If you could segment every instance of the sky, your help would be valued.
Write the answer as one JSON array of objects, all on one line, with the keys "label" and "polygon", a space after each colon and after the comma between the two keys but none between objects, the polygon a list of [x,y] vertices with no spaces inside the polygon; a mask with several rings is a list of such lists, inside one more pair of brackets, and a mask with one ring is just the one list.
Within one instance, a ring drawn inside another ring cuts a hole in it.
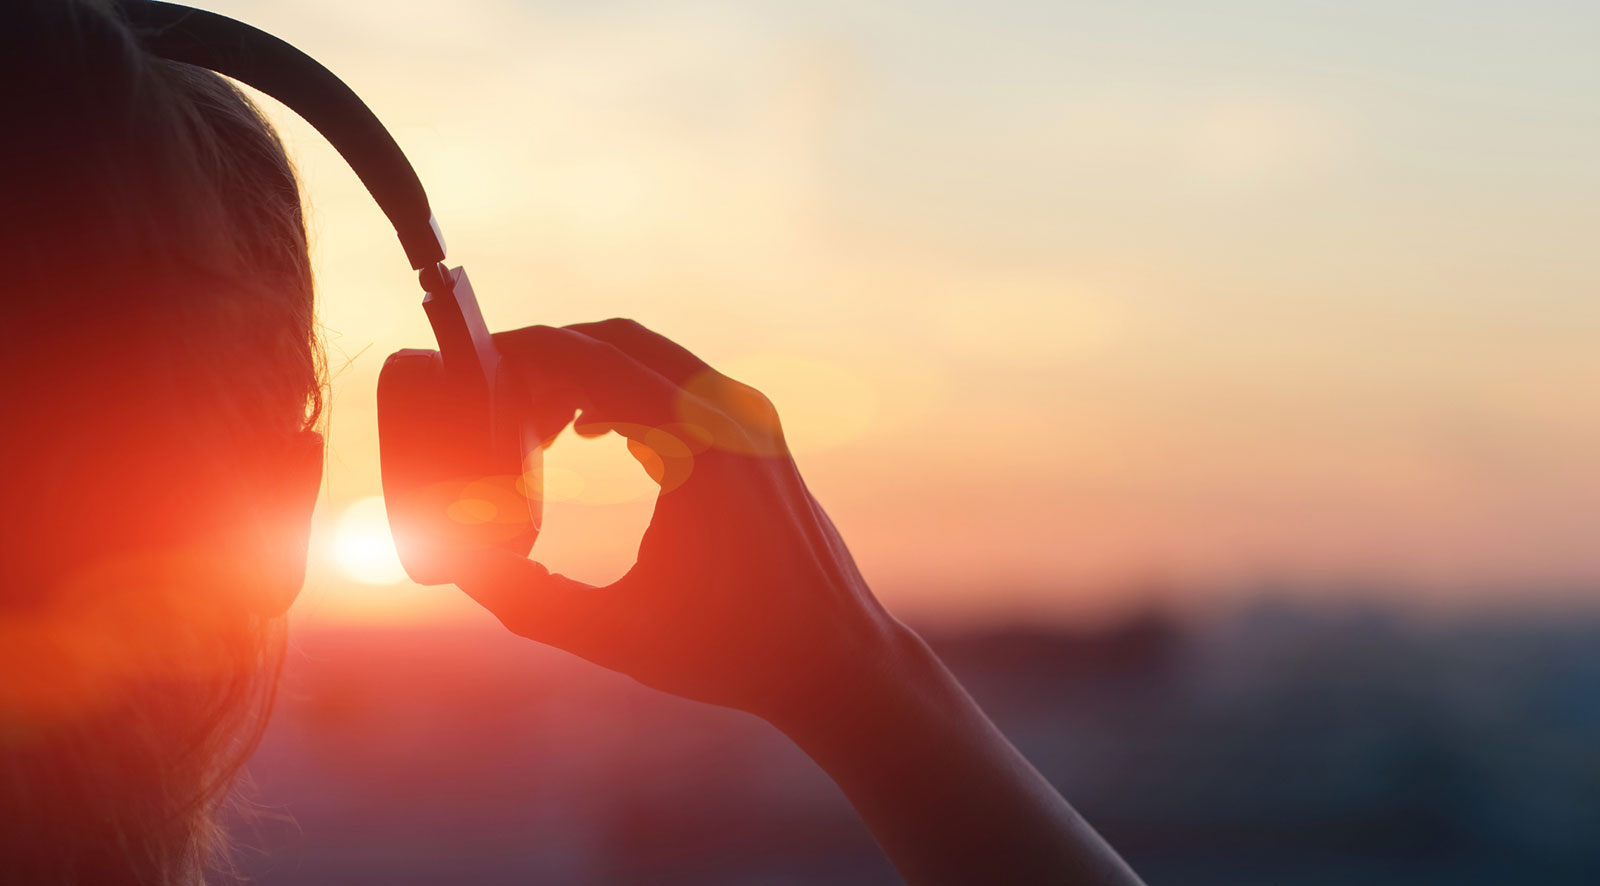
[{"label": "sky", "polygon": [[[200,0],[289,40],[339,73],[386,122],[419,171],[456,262],[467,267],[493,328],[630,316],[672,337],[775,400],[808,481],[839,526],[876,591],[898,612],[955,617],[1091,618],[1146,603],[1205,608],[1264,583],[1313,596],[1393,591],[1421,607],[1573,602],[1600,583],[1600,250],[1600,8],[1578,2],[903,2],[619,2]],[[388,224],[337,155],[293,115],[272,107],[304,180],[333,379],[329,473],[300,617],[316,620],[472,617],[456,592],[400,584],[383,543],[374,399],[377,371],[391,350],[431,344],[416,284]],[[653,489],[617,440],[567,439],[548,451],[553,498],[535,556],[591,582],[622,575],[649,516]]]}]

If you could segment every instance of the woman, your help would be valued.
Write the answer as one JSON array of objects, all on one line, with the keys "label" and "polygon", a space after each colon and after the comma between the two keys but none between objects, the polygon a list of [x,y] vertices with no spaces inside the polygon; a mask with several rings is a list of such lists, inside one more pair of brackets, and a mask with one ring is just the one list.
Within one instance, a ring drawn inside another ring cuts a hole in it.
[{"label": "woman", "polygon": [[275,673],[283,609],[303,577],[305,538],[320,479],[321,441],[314,431],[323,390],[313,327],[311,278],[296,182],[279,143],[252,106],[218,76],[151,58],[104,3],[9,0],[0,27],[0,230],[5,270],[4,424],[0,431],[5,476],[0,511],[0,559],[8,569],[0,607],[0,880],[23,883],[194,882],[220,844],[212,816],[263,727]]},{"label": "woman", "polygon": [[[0,878],[25,883],[199,883],[223,856],[213,817],[266,720],[281,638],[281,615],[302,581],[310,515],[321,475],[320,376],[305,237],[295,180],[277,139],[246,99],[216,75],[149,56],[107,3],[88,0],[14,0],[7,8],[0,191],[8,326],[0,547],[10,571],[0,606]],[[919,638],[880,608],[789,456],[775,412],[760,394],[715,372],[685,350],[627,320],[556,329],[536,327],[499,335],[502,350],[541,400],[584,433],[620,432],[663,489],[634,570],[610,588],[588,588],[516,556],[475,563],[459,584],[517,633],[564,648],[671,693],[750,711],[784,731],[838,782],[906,879],[915,882],[1137,883],[1136,877],[994,728]]]}]

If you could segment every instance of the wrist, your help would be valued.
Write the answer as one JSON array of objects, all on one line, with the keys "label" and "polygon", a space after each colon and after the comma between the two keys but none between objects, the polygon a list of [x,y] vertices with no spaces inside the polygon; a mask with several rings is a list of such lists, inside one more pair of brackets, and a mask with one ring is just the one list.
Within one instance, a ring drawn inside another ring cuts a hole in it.
[{"label": "wrist", "polygon": [[864,733],[881,732],[886,725],[905,721],[910,714],[927,706],[955,685],[954,679],[919,635],[892,617],[871,643],[860,644],[842,664],[821,670],[816,681],[807,690],[762,716],[812,756],[827,755],[835,745],[856,743]]}]

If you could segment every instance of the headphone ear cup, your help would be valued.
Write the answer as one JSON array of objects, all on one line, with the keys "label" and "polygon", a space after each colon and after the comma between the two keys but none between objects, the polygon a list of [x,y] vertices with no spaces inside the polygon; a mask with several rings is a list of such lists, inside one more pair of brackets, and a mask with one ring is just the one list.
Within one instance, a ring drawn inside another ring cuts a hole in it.
[{"label": "headphone ear cup", "polygon": [[529,488],[538,478],[525,478],[522,451],[515,430],[495,421],[495,405],[482,389],[463,385],[448,373],[439,351],[406,349],[390,355],[381,370],[378,385],[378,416],[381,471],[387,515],[401,563],[410,579],[425,586],[450,583],[464,564],[489,549],[509,550],[526,557],[536,537],[539,490]]}]

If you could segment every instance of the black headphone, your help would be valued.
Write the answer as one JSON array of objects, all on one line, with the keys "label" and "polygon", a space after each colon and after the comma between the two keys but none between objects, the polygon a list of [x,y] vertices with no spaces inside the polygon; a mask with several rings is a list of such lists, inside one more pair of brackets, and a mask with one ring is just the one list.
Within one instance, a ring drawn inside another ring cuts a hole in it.
[{"label": "black headphone", "polygon": [[378,382],[378,412],[383,491],[391,529],[406,574],[421,585],[451,582],[462,560],[491,547],[528,554],[537,535],[541,518],[540,443],[528,416],[527,402],[503,367],[463,268],[446,268],[444,242],[419,179],[392,136],[353,91],[313,58],[266,32],[218,14],[154,0],[121,0],[120,7],[148,50],[158,56],[212,70],[253,87],[283,103],[321,133],[346,160],[394,226],[425,293],[423,304],[440,349],[398,351],[385,361]]}]

